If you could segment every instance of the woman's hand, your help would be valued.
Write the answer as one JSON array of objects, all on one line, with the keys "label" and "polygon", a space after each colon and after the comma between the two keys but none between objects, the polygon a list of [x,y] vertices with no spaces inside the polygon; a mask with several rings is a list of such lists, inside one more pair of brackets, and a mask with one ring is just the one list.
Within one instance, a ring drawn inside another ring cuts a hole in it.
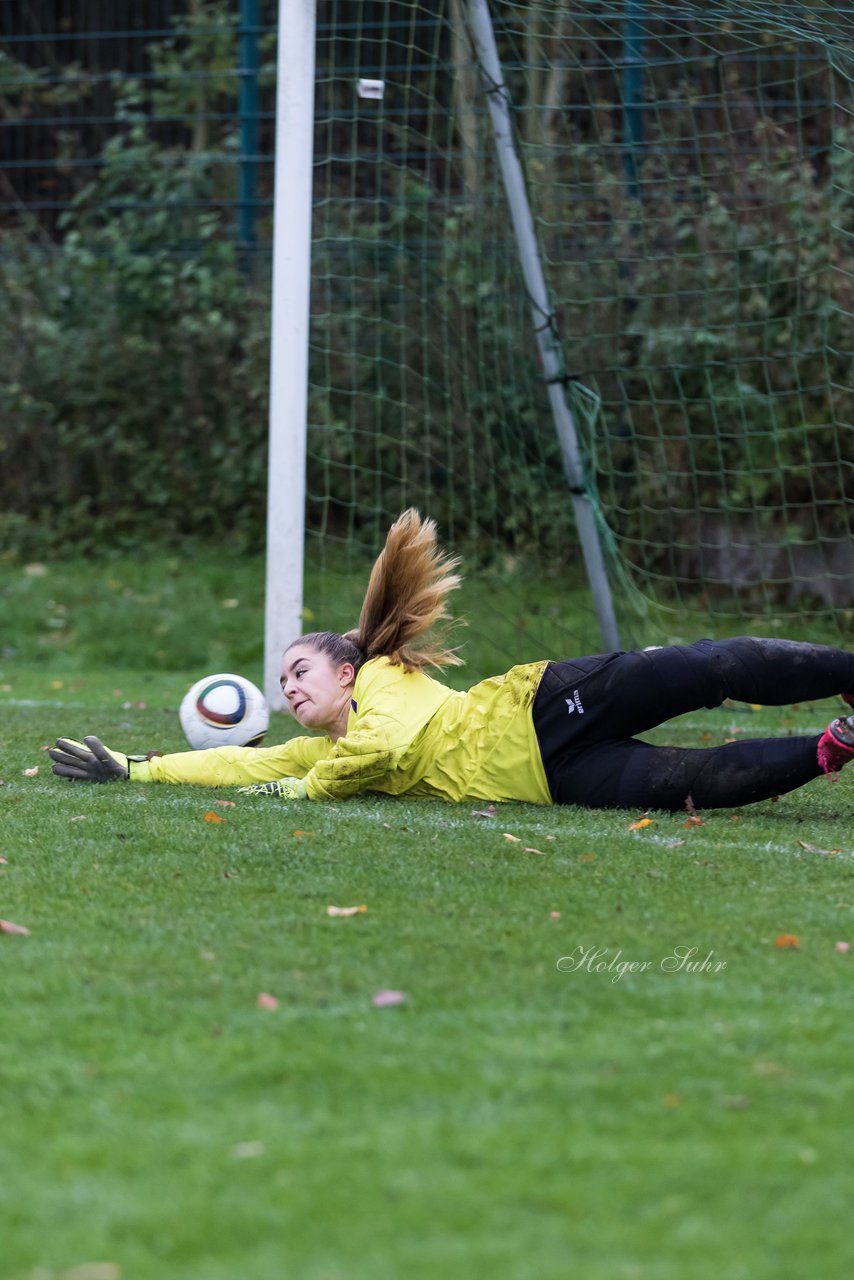
[{"label": "woman's hand", "polygon": [[48,753],[53,762],[53,773],[66,779],[101,783],[128,780],[129,776],[128,756],[105,747],[98,737],[91,735],[85,737],[82,743],[66,738],[58,738],[55,745]]}]

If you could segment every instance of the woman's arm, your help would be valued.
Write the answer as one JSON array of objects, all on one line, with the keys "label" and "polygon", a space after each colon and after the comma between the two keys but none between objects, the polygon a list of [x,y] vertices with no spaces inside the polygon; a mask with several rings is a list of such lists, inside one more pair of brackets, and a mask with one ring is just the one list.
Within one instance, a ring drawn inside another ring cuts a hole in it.
[{"label": "woman's arm", "polygon": [[61,738],[50,752],[56,774],[70,779],[100,782],[119,780],[192,784],[208,786],[242,785],[266,782],[285,777],[304,777],[318,760],[328,753],[332,745],[327,737],[299,737],[280,745],[267,748],[226,747],[143,757],[130,757],[104,747],[97,738],[88,737],[83,744]]},{"label": "woman's arm", "polygon": [[[329,751],[331,744],[326,737],[297,737],[286,743],[267,748],[227,747],[152,757],[147,763],[151,781],[216,786],[243,785],[266,782],[286,777],[304,777],[318,759]],[[131,770],[132,779],[140,765]]]}]

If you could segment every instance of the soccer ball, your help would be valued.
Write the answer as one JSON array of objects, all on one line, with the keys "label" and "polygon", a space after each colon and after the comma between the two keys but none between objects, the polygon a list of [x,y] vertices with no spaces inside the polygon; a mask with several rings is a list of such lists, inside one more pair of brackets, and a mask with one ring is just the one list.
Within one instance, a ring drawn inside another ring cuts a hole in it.
[{"label": "soccer ball", "polygon": [[255,685],[240,675],[223,673],[206,676],[195,683],[183,698],[179,711],[180,724],[190,746],[196,750],[225,746],[258,745],[265,734],[269,724],[269,709],[263,694]]}]

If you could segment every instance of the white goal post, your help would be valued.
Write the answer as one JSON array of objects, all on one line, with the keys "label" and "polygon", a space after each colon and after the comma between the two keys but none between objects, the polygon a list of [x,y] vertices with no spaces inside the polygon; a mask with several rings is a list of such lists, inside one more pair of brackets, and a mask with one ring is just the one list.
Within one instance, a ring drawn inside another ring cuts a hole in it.
[{"label": "white goal post", "polygon": [[269,434],[264,679],[264,694],[273,710],[285,707],[279,683],[282,648],[303,630],[303,577],[311,239],[316,0],[279,0],[277,65]]}]

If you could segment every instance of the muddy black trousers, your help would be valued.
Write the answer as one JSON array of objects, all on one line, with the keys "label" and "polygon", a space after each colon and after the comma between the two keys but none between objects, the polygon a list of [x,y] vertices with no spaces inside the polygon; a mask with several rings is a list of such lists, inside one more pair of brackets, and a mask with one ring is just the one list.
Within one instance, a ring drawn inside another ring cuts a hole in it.
[{"label": "muddy black trousers", "polygon": [[[548,663],[533,703],[533,721],[553,802],[597,808],[668,809],[731,807],[792,791],[822,773],[816,755],[818,736],[744,740],[706,749],[655,746],[634,737],[676,716],[703,708],[715,708],[727,699],[770,706],[854,693],[854,654],[827,646],[753,637],[742,637],[639,652],[620,652]],[[845,711],[839,706],[829,710],[828,719]]]}]

